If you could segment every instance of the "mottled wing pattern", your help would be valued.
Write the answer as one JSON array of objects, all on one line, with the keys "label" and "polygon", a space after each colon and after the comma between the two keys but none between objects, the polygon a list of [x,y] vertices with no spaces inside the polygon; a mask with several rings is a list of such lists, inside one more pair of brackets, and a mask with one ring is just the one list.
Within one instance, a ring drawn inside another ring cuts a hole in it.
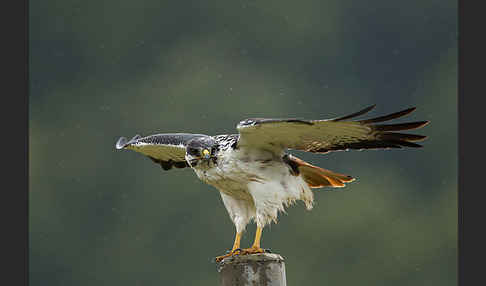
[{"label": "mottled wing pattern", "polygon": [[234,148],[235,147],[237,142],[238,142],[239,134],[223,134],[221,135],[212,136],[216,141],[218,144],[218,148],[221,150],[226,150],[230,148]]},{"label": "mottled wing pattern", "polygon": [[333,119],[319,120],[283,119],[267,119],[257,118],[242,120],[237,126],[240,136],[237,146],[255,147],[268,149],[278,153],[287,148],[316,153],[325,153],[332,151],[354,149],[398,148],[407,147],[422,147],[414,142],[424,140],[427,136],[399,133],[395,131],[415,129],[425,126],[429,121],[420,121],[407,123],[389,124],[375,124],[404,116],[414,111],[415,107],[387,115],[365,120],[353,121],[347,120],[368,112],[376,106],[372,105],[358,112],[345,116]]},{"label": "mottled wing pattern", "polygon": [[129,149],[143,154],[150,158],[153,161],[161,165],[164,170],[168,170],[173,167],[180,168],[189,167],[185,159],[185,147],[188,140],[198,137],[206,137],[207,135],[200,134],[178,133],[168,133],[166,134],[159,134],[142,137],[138,134],[130,140],[128,140],[124,137],[122,137],[117,141],[116,146],[117,149]]}]

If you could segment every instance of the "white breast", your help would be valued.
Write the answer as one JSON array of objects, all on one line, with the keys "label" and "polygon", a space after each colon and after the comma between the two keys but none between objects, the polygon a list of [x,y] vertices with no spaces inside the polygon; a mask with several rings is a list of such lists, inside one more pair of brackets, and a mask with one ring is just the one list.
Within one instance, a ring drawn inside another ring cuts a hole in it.
[{"label": "white breast", "polygon": [[259,209],[261,213],[260,217],[265,223],[276,219],[277,212],[283,210],[285,206],[299,199],[304,200],[308,209],[312,208],[313,197],[312,192],[308,186],[300,176],[294,176],[290,174],[288,166],[277,156],[273,153],[257,149],[251,150],[245,148],[241,148],[237,150],[230,149],[220,152],[216,166],[211,163],[210,165],[199,164],[193,168],[200,179],[205,182],[215,187],[223,193],[229,196],[251,202],[257,208],[257,220]]}]

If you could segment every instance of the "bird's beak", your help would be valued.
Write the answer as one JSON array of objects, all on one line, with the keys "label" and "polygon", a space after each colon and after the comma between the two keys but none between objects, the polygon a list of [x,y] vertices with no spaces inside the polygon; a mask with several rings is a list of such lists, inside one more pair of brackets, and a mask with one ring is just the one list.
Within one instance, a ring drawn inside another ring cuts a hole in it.
[{"label": "bird's beak", "polygon": [[202,151],[202,156],[204,159],[208,159],[210,158],[210,154],[209,150],[205,149]]}]

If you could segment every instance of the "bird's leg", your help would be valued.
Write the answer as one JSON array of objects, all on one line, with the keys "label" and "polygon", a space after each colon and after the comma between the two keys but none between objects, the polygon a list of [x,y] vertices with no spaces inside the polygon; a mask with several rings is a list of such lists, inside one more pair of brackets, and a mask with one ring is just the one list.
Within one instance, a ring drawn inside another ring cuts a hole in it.
[{"label": "bird's leg", "polygon": [[263,228],[258,226],[257,226],[254,243],[253,244],[251,248],[246,249],[242,250],[241,254],[248,254],[265,253],[265,250],[260,247],[260,242]]},{"label": "bird's leg", "polygon": [[231,251],[230,252],[230,253],[234,253],[235,251],[240,249],[240,243],[242,234],[241,232],[237,232],[235,236],[235,240]]},{"label": "bird's leg", "polygon": [[243,232],[237,232],[235,236],[235,240],[231,251],[228,253],[224,255],[216,257],[215,260],[216,262],[220,262],[221,261],[225,258],[235,255],[240,253],[240,244],[242,233]]}]

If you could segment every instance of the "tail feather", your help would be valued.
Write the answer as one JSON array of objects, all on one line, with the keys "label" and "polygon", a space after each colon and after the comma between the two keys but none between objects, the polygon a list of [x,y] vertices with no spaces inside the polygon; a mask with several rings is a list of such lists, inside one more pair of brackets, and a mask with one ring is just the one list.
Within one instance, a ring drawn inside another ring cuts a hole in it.
[{"label": "tail feather", "polygon": [[312,165],[294,156],[289,156],[289,159],[296,165],[300,175],[302,176],[304,180],[311,188],[334,187],[344,187],[346,183],[352,182],[356,179],[350,176],[338,173],[322,168]]}]

